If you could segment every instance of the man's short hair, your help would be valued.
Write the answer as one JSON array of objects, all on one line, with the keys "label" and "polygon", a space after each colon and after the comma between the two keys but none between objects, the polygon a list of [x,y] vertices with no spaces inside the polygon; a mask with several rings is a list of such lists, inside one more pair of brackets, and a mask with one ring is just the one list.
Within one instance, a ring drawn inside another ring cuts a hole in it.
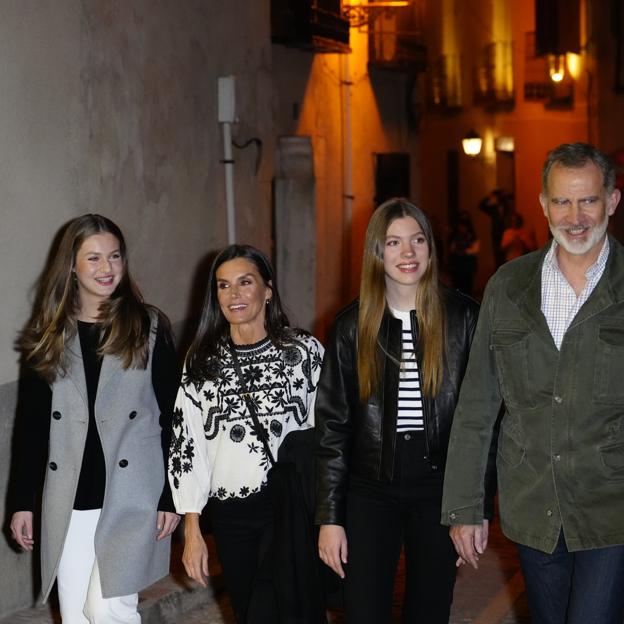
[{"label": "man's short hair", "polygon": [[548,177],[552,167],[556,164],[570,168],[580,168],[591,162],[597,166],[602,172],[603,176],[603,186],[608,194],[612,193],[615,187],[616,173],[614,164],[611,159],[597,148],[589,144],[580,143],[572,143],[562,144],[549,152],[542,169],[542,194],[546,196],[547,192]]}]

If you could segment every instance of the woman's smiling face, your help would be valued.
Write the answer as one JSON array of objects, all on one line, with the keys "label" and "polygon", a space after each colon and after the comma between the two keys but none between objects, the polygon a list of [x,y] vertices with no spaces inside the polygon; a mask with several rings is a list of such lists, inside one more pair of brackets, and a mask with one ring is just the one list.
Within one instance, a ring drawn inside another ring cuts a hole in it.
[{"label": "woman's smiling face", "polygon": [[216,271],[217,293],[220,308],[224,316],[230,325],[230,330],[239,329],[244,329],[246,334],[253,336],[255,340],[260,340],[267,335],[265,324],[266,304],[272,294],[271,287],[265,283],[254,263],[247,259],[240,257],[227,261],[220,265]]},{"label": "woman's smiling face", "polygon": [[74,271],[78,288],[78,292],[81,309],[89,314],[96,313],[100,303],[111,296],[117,287],[124,273],[124,263],[121,252],[119,240],[112,234],[108,232],[103,232],[86,237],[76,253]]},{"label": "woman's smiling face", "polygon": [[428,243],[420,225],[413,217],[407,216],[393,220],[387,228],[383,257],[386,285],[386,290],[404,289],[413,287],[415,289],[428,267],[430,256]]}]

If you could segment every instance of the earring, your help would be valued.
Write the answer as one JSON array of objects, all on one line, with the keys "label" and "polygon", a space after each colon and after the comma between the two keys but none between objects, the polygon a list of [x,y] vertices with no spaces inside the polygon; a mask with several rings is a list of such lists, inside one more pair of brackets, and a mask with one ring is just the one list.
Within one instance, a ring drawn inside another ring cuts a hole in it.
[{"label": "earring", "polygon": [[265,302],[266,305],[269,305],[271,301],[271,299],[267,299]]}]

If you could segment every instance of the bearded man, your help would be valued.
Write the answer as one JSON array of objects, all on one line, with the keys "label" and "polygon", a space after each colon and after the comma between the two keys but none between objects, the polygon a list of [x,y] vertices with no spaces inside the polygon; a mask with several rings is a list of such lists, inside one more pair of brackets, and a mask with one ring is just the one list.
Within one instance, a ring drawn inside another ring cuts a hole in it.
[{"label": "bearded man", "polygon": [[465,562],[476,567],[487,543],[487,525],[482,525],[485,471],[490,440],[501,402],[505,405],[499,435],[497,461],[501,528],[517,545],[533,621],[542,624],[623,624],[624,608],[624,248],[607,233],[608,221],[620,200],[613,164],[595,147],[581,143],[561,145],[549,153],[543,168],[540,202],[554,238],[543,249],[504,264],[488,283],[454,420],[445,475],[442,522],[451,526],[450,533],[459,555],[458,565]]}]

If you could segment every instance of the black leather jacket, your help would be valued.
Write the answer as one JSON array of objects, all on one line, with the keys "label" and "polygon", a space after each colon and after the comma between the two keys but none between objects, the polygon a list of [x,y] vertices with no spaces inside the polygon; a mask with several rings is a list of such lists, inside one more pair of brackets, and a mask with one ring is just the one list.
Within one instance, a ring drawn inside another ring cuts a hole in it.
[{"label": "black leather jacket", "polygon": [[[359,305],[357,299],[338,314],[326,351],[316,397],[315,417],[316,437],[317,524],[344,524],[344,510],[349,473],[368,479],[389,482],[393,479],[399,375],[399,367],[394,363],[401,360],[402,324],[387,309],[382,320],[379,337],[383,350],[381,354],[383,382],[378,392],[370,396],[366,404],[359,402],[356,354],[357,326]],[[445,463],[453,415],[467,363],[478,314],[477,302],[457,291],[441,286],[446,316],[446,357],[441,388],[435,397],[423,397],[423,407],[427,456],[425,460],[432,471],[443,471]],[[494,474],[491,469],[488,475],[489,507],[495,489]],[[412,331],[415,345],[418,337],[416,315],[412,310]],[[485,517],[491,517],[491,508],[486,511]]]}]

